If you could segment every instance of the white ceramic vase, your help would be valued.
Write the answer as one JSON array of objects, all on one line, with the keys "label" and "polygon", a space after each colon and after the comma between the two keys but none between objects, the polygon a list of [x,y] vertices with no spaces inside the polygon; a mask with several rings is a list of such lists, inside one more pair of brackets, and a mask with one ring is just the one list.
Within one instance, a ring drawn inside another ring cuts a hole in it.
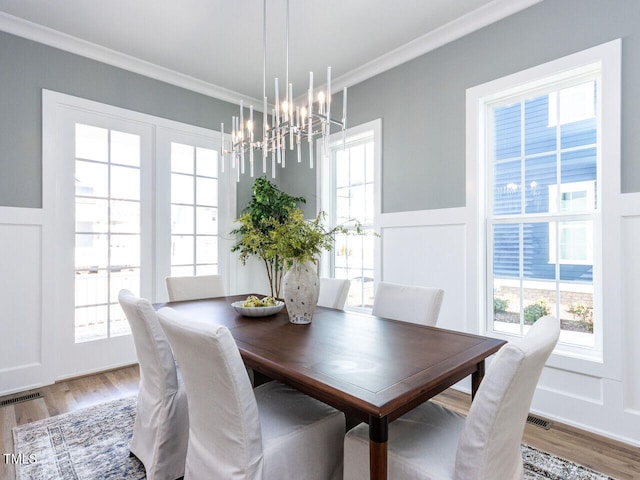
[{"label": "white ceramic vase", "polygon": [[296,261],[293,265],[285,274],[283,280],[282,293],[291,324],[310,324],[319,296],[319,278],[315,266],[312,262],[308,262],[300,263]]}]

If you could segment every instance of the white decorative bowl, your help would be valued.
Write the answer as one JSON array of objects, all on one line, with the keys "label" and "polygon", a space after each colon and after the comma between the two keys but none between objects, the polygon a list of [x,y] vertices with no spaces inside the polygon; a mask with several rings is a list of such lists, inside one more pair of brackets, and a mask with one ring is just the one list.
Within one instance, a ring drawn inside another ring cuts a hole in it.
[{"label": "white decorative bowl", "polygon": [[273,315],[281,311],[284,307],[284,302],[276,300],[276,304],[274,306],[254,307],[244,307],[243,305],[244,301],[237,301],[232,303],[232,307],[234,308],[236,312],[244,316],[251,317],[263,317]]}]

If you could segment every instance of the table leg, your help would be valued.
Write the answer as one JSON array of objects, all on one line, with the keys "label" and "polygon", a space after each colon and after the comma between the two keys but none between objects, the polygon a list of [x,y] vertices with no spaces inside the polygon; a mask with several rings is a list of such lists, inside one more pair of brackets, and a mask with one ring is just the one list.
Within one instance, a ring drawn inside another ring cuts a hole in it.
[{"label": "table leg", "polygon": [[483,378],[485,373],[485,361],[483,360],[477,364],[477,369],[472,375],[472,400],[473,400]]},{"label": "table leg", "polygon": [[371,416],[369,418],[370,457],[370,480],[387,480],[387,452],[388,430],[388,420],[386,416],[382,418]]}]

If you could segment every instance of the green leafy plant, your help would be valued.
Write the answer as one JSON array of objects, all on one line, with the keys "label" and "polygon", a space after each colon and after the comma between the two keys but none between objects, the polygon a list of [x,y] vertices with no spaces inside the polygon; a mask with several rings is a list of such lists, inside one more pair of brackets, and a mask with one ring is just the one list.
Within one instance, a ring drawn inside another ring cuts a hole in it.
[{"label": "green leafy plant", "polygon": [[524,315],[525,323],[532,324],[537,320],[542,317],[550,314],[550,310],[545,300],[540,298],[536,303],[525,306],[524,311]]},{"label": "green leafy plant", "polygon": [[593,327],[593,309],[583,304],[572,304],[567,311],[572,314],[577,321],[584,325],[588,327]]},{"label": "green leafy plant", "polygon": [[509,301],[505,299],[498,298],[494,298],[493,303],[494,313],[502,313],[506,312],[509,305]]},{"label": "green leafy plant", "polygon": [[232,248],[232,252],[239,252],[240,261],[244,264],[250,256],[257,256],[264,261],[271,290],[271,296],[279,298],[283,275],[292,262],[315,261],[323,250],[332,250],[336,234],[365,234],[360,223],[355,221],[355,228],[347,229],[343,224],[326,230],[323,224],[326,214],[322,211],[313,220],[306,220],[298,204],[307,202],[303,197],[293,197],[283,192],[263,176],[255,181],[251,200],[238,220],[240,226],[231,232],[238,240]]},{"label": "green leafy plant", "polygon": [[323,250],[329,251],[333,248],[336,234],[363,234],[361,225],[357,222],[354,230],[349,230],[343,225],[336,226],[328,230],[322,225],[326,215],[322,210],[313,220],[306,220],[300,208],[290,209],[287,224],[281,224],[271,232],[274,247],[289,266],[294,261],[301,262],[316,261]]},{"label": "green leafy plant", "polygon": [[239,252],[239,259],[244,265],[250,256],[256,256],[262,259],[265,265],[271,291],[271,296],[279,296],[280,287],[285,268],[285,260],[282,256],[276,244],[278,240],[271,233],[289,222],[291,213],[297,208],[298,203],[306,203],[306,198],[290,196],[279,189],[264,176],[254,181],[252,198],[238,220],[241,225],[230,233],[236,236],[237,241],[232,248],[232,252]]}]

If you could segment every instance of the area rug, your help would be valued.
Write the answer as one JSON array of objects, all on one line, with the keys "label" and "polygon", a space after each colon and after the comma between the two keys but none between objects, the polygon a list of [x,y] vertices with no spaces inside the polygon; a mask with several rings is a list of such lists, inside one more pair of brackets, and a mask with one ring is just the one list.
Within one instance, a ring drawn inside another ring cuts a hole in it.
[{"label": "area rug", "polygon": [[[135,418],[135,397],[127,397],[13,428],[14,444],[14,453],[21,454],[22,461],[16,465],[16,480],[139,480],[145,478],[144,466],[134,457],[130,457],[128,448]],[[526,480],[613,480],[607,476],[523,444],[522,449]]]}]

